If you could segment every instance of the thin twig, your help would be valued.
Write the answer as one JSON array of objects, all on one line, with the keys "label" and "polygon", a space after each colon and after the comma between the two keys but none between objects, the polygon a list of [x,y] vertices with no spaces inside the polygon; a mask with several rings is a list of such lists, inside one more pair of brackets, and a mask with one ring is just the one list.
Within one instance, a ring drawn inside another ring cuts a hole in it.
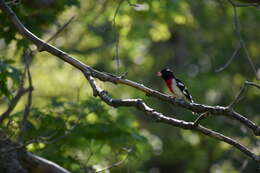
[{"label": "thin twig", "polygon": [[120,63],[119,54],[119,42],[120,36],[118,30],[117,32],[116,23],[116,16],[118,15],[120,8],[124,1],[125,0],[121,0],[118,4],[118,5],[114,14],[113,18],[112,22],[113,20],[112,26],[115,30],[115,36],[116,40],[115,47],[115,55],[113,59],[116,61],[116,66],[117,74],[119,74],[119,67]]},{"label": "thin twig", "polygon": [[211,137],[215,138],[219,140],[227,143],[233,146],[238,149],[242,152],[250,157],[254,160],[258,162],[260,162],[260,156],[258,156],[252,152],[247,148],[243,146],[234,140],[222,134],[209,129],[202,126],[200,125],[196,126],[195,127],[193,122],[188,122],[181,120],[175,119],[156,111],[145,104],[142,99],[114,99],[109,96],[108,93],[97,86],[94,79],[90,76],[89,76],[88,80],[94,92],[106,103],[111,106],[118,107],[124,106],[131,107],[135,107],[157,122],[161,122],[167,124],[185,129],[188,129],[198,131],[198,132]]},{"label": "thin twig", "polygon": [[99,173],[104,171],[107,170],[111,169],[111,168],[120,166],[122,164],[128,159],[129,155],[130,152],[127,152],[127,154],[123,160],[122,158],[122,160],[115,163],[103,169],[96,171],[95,172],[95,173]]},{"label": "thin twig", "polygon": [[[83,116],[79,116],[78,120],[77,121],[70,129],[66,130],[64,134],[62,136],[54,137],[54,135],[48,136],[38,136],[38,137],[27,141],[23,143],[21,143],[17,146],[13,148],[11,148],[7,150],[0,150],[0,155],[3,152],[8,152],[18,149],[23,148],[33,143],[38,143],[51,144],[56,142],[61,139],[65,137],[69,134],[79,125],[80,121],[81,120]],[[52,138],[54,139],[51,139]]]},{"label": "thin twig", "polygon": [[239,102],[241,98],[244,93],[248,88],[248,86],[253,86],[259,89],[260,89],[260,85],[257,84],[252,82],[245,81],[242,87],[241,87],[239,92],[235,98],[227,107],[231,108],[231,107]]},{"label": "thin twig", "polygon": [[113,17],[112,23],[113,21],[112,26],[114,27],[116,23],[116,17],[118,14],[121,6],[124,1],[125,0],[120,0],[120,2],[119,2]]},{"label": "thin twig", "polygon": [[260,85],[253,82],[245,81],[246,84],[252,86],[256,87],[256,88],[260,89]]},{"label": "thin twig", "polygon": [[[32,89],[28,94],[28,98],[27,103],[24,110],[23,118],[21,123],[20,132],[18,139],[19,142],[23,142],[24,137],[27,125],[28,119],[29,114],[31,109],[32,103]],[[33,88],[31,72],[30,71],[30,66],[32,58],[32,51],[29,49],[28,48],[25,52],[24,58],[25,62],[25,68],[27,72],[27,75],[29,84],[29,88]]]},{"label": "thin twig", "polygon": [[115,55],[113,59],[116,61],[116,66],[117,76],[119,73],[120,60],[119,55],[119,41],[120,37],[118,32],[116,35],[116,41],[115,45],[116,43],[115,48]]},{"label": "thin twig", "polygon": [[16,106],[20,99],[23,95],[31,90],[33,90],[33,88],[20,88],[17,93],[15,97],[11,100],[9,105],[6,111],[1,115],[0,120],[0,124],[2,124],[4,120],[5,119],[7,118]]},{"label": "thin twig", "polygon": [[209,112],[204,112],[206,113],[202,113],[194,122],[194,126],[198,126],[202,120],[209,116]]},{"label": "thin twig", "polygon": [[235,2],[232,0],[228,0],[231,5],[232,3],[232,6],[237,7],[259,7],[259,3],[241,3]]},{"label": "thin twig", "polygon": [[[241,46],[242,46],[243,49],[245,53],[247,59],[255,75],[257,80],[258,80],[258,78],[256,68],[252,60],[251,56],[250,56],[244,40],[242,37],[241,32],[239,21],[237,13],[237,7],[233,4],[231,3],[233,8],[234,18],[234,23],[235,31]],[[232,0],[228,0],[230,1]]]},{"label": "thin twig", "polygon": [[220,72],[226,69],[232,62],[236,57],[242,47],[240,43],[239,43],[235,50],[230,58],[226,63],[226,64],[219,68],[214,71],[216,72]]},{"label": "thin twig", "polygon": [[127,79],[123,79],[117,76],[98,71],[76,59],[55,47],[43,41],[34,35],[25,28],[12,10],[7,6],[3,0],[0,0],[0,9],[8,16],[9,20],[13,23],[15,27],[22,35],[33,43],[38,47],[40,46],[42,47],[42,51],[46,51],[68,63],[83,72],[86,76],[95,94],[99,96],[102,101],[111,106],[118,107],[134,107],[139,110],[143,112],[145,115],[158,122],[185,129],[189,129],[211,137],[224,142],[231,145],[236,148],[249,157],[259,163],[260,161],[260,157],[246,147],[239,143],[233,139],[207,128],[200,125],[194,128],[194,123],[176,119],[168,116],[151,108],[141,99],[115,99],[109,96],[108,93],[97,86],[93,77],[100,79],[102,81],[107,81],[111,83],[127,85],[149,94],[152,96],[164,101],[190,110],[194,112],[200,113],[208,111],[211,115],[224,115],[228,117],[232,118],[242,123],[251,129],[256,135],[260,135],[260,127],[256,124],[245,117],[227,107],[219,106],[212,106],[185,102],[184,100],[178,99],[171,97],[149,88],[141,84]]},{"label": "thin twig", "polygon": [[89,156],[88,154],[88,156],[86,162],[86,164],[87,166],[94,153],[91,149]]},{"label": "thin twig", "polygon": [[20,85],[16,95],[14,96],[10,102],[10,103],[7,109],[0,117],[0,123],[1,125],[4,120],[4,119],[8,117],[9,115],[14,109],[21,98],[26,92],[28,92],[34,88],[24,88],[24,83],[26,75],[26,68],[25,68],[22,75]]},{"label": "thin twig", "polygon": [[245,161],[244,159],[244,163],[243,161],[241,168],[240,166],[239,172],[242,173],[244,169],[245,169],[249,162],[249,160],[247,158]]},{"label": "thin twig", "polygon": [[12,22],[19,32],[22,35],[33,43],[38,47],[42,47],[42,51],[46,51],[55,56],[68,63],[74,67],[81,71],[85,74],[90,75],[102,81],[109,82],[116,84],[121,84],[126,85],[141,91],[162,101],[167,102],[173,105],[181,107],[197,113],[201,113],[209,111],[211,115],[223,115],[230,118],[234,119],[240,122],[249,128],[253,131],[255,135],[260,135],[260,127],[256,124],[245,117],[238,113],[233,110],[229,109],[229,107],[204,105],[195,103],[189,103],[182,100],[174,98],[147,87],[142,84],[126,79],[121,78],[112,74],[108,74],[97,70],[85,64],[73,57],[53,46],[45,42],[34,35],[22,24],[15,14],[9,7],[5,5],[3,0],[0,0],[0,7],[8,16],[10,21]]},{"label": "thin twig", "polygon": [[236,96],[234,100],[227,106],[230,107],[231,107],[237,103],[238,103],[241,98],[242,94],[244,93],[247,88],[247,85],[244,83],[242,87],[241,87],[239,92]]},{"label": "thin twig", "polygon": [[62,25],[50,38],[46,41],[47,43],[51,41],[57,37],[64,29],[68,27],[71,22],[75,19],[75,16],[72,16],[69,20]]},{"label": "thin twig", "polygon": [[6,4],[9,5],[19,5],[21,1],[22,0],[10,0],[12,1],[7,1]]},{"label": "thin twig", "polygon": [[127,0],[128,4],[131,6],[135,7],[139,7],[139,5],[137,4],[131,3],[130,0]]},{"label": "thin twig", "polygon": [[211,115],[223,115],[230,118],[234,119],[240,122],[249,128],[253,131],[255,135],[260,135],[260,127],[255,123],[251,121],[244,116],[232,110],[227,107],[219,106],[212,106],[186,102],[181,99],[177,99],[172,97],[173,96],[166,95],[157,91],[147,87],[142,84],[126,79],[121,78],[112,74],[108,74],[97,70],[85,64],[73,57],[53,46],[47,43],[40,39],[29,31],[21,22],[12,10],[7,6],[5,4],[3,0],[0,0],[0,7],[17,29],[21,35],[28,39],[38,47],[42,47],[42,51],[46,51],[55,56],[68,63],[85,74],[99,79],[99,80],[108,82],[116,84],[121,84],[126,85],[141,91],[162,101],[167,102],[173,105],[181,107],[197,113],[201,113],[209,111]]}]

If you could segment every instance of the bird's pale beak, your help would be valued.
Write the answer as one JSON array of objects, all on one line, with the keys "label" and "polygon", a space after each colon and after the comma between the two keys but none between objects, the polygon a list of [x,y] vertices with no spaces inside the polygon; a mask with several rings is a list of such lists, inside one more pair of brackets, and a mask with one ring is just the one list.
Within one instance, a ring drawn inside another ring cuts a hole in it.
[{"label": "bird's pale beak", "polygon": [[157,72],[157,76],[161,77],[162,75],[162,73],[161,72]]}]

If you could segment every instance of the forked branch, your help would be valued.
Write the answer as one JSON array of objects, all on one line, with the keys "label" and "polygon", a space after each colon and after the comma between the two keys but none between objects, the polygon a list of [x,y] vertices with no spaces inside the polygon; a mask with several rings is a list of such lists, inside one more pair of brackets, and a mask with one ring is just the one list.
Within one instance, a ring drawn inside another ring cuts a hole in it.
[{"label": "forked branch", "polygon": [[14,25],[21,35],[26,38],[37,46],[42,51],[46,51],[55,56],[68,63],[83,72],[91,86],[93,90],[94,95],[99,97],[106,103],[111,106],[117,107],[121,106],[134,107],[138,109],[154,120],[162,123],[181,128],[193,130],[203,134],[214,138],[227,143],[233,146],[254,160],[260,163],[260,158],[254,153],[244,146],[240,144],[234,140],[224,135],[204,127],[198,124],[197,125],[192,122],[188,122],[180,120],[170,117],[151,108],[141,99],[115,99],[109,96],[108,92],[105,91],[96,85],[94,77],[98,79],[116,84],[121,84],[126,85],[141,91],[149,95],[158,99],[180,107],[184,108],[193,112],[199,113],[203,113],[207,112],[211,115],[222,115],[236,120],[240,122],[252,130],[256,135],[260,135],[260,127],[256,124],[245,117],[234,111],[228,107],[218,106],[212,106],[194,103],[188,103],[182,100],[173,98],[173,97],[166,95],[147,87],[142,84],[117,76],[98,71],[89,66],[84,64],[66,53],[40,39],[28,30],[24,26],[20,21],[12,10],[5,4],[4,0],[0,0],[0,9],[7,15],[9,19]]}]

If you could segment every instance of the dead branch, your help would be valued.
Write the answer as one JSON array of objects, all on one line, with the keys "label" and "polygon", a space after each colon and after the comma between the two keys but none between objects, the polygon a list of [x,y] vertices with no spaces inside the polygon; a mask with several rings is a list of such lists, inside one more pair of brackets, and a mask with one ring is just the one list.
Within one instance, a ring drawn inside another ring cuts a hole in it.
[{"label": "dead branch", "polygon": [[[32,90],[30,90],[28,94],[27,103],[25,106],[23,117],[21,124],[20,131],[18,139],[21,143],[24,137],[27,125],[28,117],[31,109],[32,103]],[[28,48],[25,52],[24,56],[25,66],[25,70],[27,73],[28,80],[29,84],[29,88],[33,88],[32,81],[32,79],[30,71],[30,63],[32,59],[32,51],[29,49]]]},{"label": "dead branch", "polygon": [[46,41],[47,43],[55,39],[55,37],[56,39],[58,35],[68,27],[75,18],[75,16],[72,16],[71,18],[60,27],[58,29],[50,38]]},{"label": "dead branch", "polygon": [[[237,13],[237,6],[232,3],[231,3],[233,8],[234,18],[234,22],[235,32],[238,38],[239,42],[245,53],[245,55],[255,75],[257,80],[258,80],[258,78],[256,68],[249,53],[244,40],[241,34],[240,24],[239,21]],[[232,2],[231,0],[228,1]]]},{"label": "dead branch", "polygon": [[253,86],[259,89],[260,89],[260,86],[258,84],[251,82],[245,81],[239,92],[235,98],[228,106],[230,108],[234,105],[239,102],[244,92],[247,90],[249,86]]},{"label": "dead branch", "polygon": [[198,126],[202,120],[209,116],[209,114],[210,113],[206,112],[202,114],[194,121],[194,126]]},{"label": "dead branch", "polygon": [[33,88],[20,88],[14,98],[11,100],[9,105],[6,111],[1,115],[0,119],[0,123],[1,125],[5,118],[6,119],[8,117],[15,107],[19,101],[20,99],[23,95],[31,90],[33,90]]},{"label": "dead branch", "polygon": [[221,106],[212,106],[194,103],[189,103],[184,101],[180,99],[177,99],[154,90],[143,85],[130,80],[119,77],[114,75],[101,72],[81,62],[80,61],[55,47],[47,43],[40,39],[28,30],[21,22],[14,13],[9,7],[5,5],[3,0],[0,0],[0,7],[5,13],[9,19],[15,26],[20,33],[22,35],[37,46],[37,47],[41,48],[41,51],[46,51],[55,56],[68,63],[81,71],[86,75],[86,74],[99,79],[99,80],[104,81],[110,82],[116,84],[121,84],[126,85],[141,91],[149,95],[161,100],[169,103],[173,105],[181,107],[197,113],[203,113],[208,111],[212,115],[223,115],[230,118],[234,119],[240,122],[252,130],[256,135],[260,135],[260,127],[253,122],[236,112],[232,110],[227,107]]},{"label": "dead branch", "polygon": [[121,160],[115,163],[114,163],[111,165],[103,169],[96,171],[95,172],[95,173],[99,173],[110,169],[116,167],[117,167],[124,163],[128,158],[130,152],[128,152],[124,159]]},{"label": "dead branch", "polygon": [[[204,127],[200,125],[196,125],[196,124],[192,122],[188,122],[181,120],[176,119],[163,114],[151,108],[147,105],[146,105],[142,99],[114,99],[109,96],[108,93],[97,86],[94,79],[90,76],[86,76],[96,96],[98,96],[106,103],[111,106],[116,107],[124,106],[129,107],[134,107],[145,113],[146,115],[157,122],[159,122],[167,124],[185,129],[188,129],[198,131],[198,132],[203,134],[214,138],[227,143],[233,146],[238,149],[242,152],[250,157],[254,160],[258,162],[260,162],[260,156],[258,156],[245,147],[234,140],[224,135]],[[203,114],[203,116],[204,116],[208,114]]]},{"label": "dead branch", "polygon": [[233,61],[234,60],[241,49],[242,47],[240,43],[239,43],[235,50],[234,51],[232,55],[226,63],[221,67],[215,70],[215,72],[220,72],[226,69]]},{"label": "dead branch", "polygon": [[239,7],[259,7],[259,2],[258,2],[250,1],[252,2],[244,0],[246,2],[243,3],[235,2],[232,0],[228,0],[231,5],[232,3],[232,6]]},{"label": "dead branch", "polygon": [[188,122],[169,117],[151,108],[141,99],[114,99],[110,97],[108,93],[96,85],[94,78],[98,78],[102,81],[107,81],[116,84],[124,84],[141,91],[154,97],[177,106],[179,106],[194,112],[199,113],[208,112],[212,115],[223,115],[230,118],[234,119],[240,122],[252,130],[256,135],[260,135],[260,127],[253,122],[236,112],[232,110],[228,107],[218,106],[210,106],[201,104],[193,103],[188,103],[182,100],[171,97],[149,88],[143,85],[130,80],[121,78],[117,76],[98,71],[89,66],[84,64],[66,53],[51,45],[43,41],[37,37],[27,29],[23,25],[12,10],[5,4],[4,0],[0,0],[0,9],[7,15],[9,19],[20,33],[23,36],[29,40],[33,43],[39,48],[41,48],[41,51],[46,51],[66,62],[83,72],[90,84],[93,90],[94,95],[100,97],[103,101],[109,105],[114,107],[125,106],[130,107],[134,107],[145,113],[145,115],[158,122],[185,129],[193,130],[203,134],[214,138],[220,141],[226,142],[236,148],[255,161],[260,162],[260,157],[251,151],[247,148],[236,141],[224,135],[199,125],[195,127],[193,122]]},{"label": "dead branch", "polygon": [[23,152],[25,153],[20,154],[20,158],[23,166],[29,170],[30,172],[34,172],[51,173],[71,173],[67,170],[66,170],[60,166],[55,163],[38,156],[37,156],[33,154],[28,152]]}]

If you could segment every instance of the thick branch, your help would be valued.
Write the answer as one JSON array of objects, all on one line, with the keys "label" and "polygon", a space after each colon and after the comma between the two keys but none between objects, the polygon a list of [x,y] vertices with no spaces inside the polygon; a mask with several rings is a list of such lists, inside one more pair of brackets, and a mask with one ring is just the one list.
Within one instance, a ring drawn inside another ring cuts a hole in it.
[{"label": "thick branch", "polygon": [[29,152],[25,152],[24,147],[21,147],[19,143],[14,142],[9,139],[4,132],[0,129],[0,152],[1,150],[0,158],[1,162],[0,163],[0,170],[6,173],[71,173],[58,165],[50,161],[35,155]]},{"label": "thick branch", "polygon": [[86,65],[73,57],[53,46],[47,43],[40,39],[28,30],[24,26],[20,21],[12,10],[7,6],[5,4],[3,0],[0,0],[0,7],[4,12],[22,35],[36,45],[42,51],[46,51],[59,58],[85,73],[89,73],[92,76],[99,79],[103,81],[108,81],[113,83],[118,84],[118,83],[130,86],[144,92],[149,95],[174,105],[182,107],[189,110],[193,112],[200,113],[208,112],[212,115],[224,115],[228,117],[232,118],[240,122],[249,128],[253,131],[255,135],[260,135],[260,127],[253,122],[236,112],[232,110],[227,107],[217,106],[211,106],[193,103],[188,103],[182,100],[171,97],[149,88],[143,85],[130,80],[119,77],[111,74],[107,74],[94,69],[90,66]]},{"label": "thick branch", "polygon": [[28,172],[33,172],[50,173],[71,173],[55,163],[38,156],[35,155],[31,153],[27,152],[24,153],[22,153],[20,157],[23,166],[27,168],[30,171]]},{"label": "thick branch", "polygon": [[[254,160],[258,162],[260,162],[260,157],[255,154],[245,147],[234,140],[224,135],[199,125],[197,121],[193,122],[188,122],[181,120],[176,119],[165,115],[151,108],[147,105],[144,103],[142,99],[114,99],[108,95],[108,93],[97,86],[94,79],[90,76],[86,75],[87,78],[93,90],[93,93],[98,96],[106,103],[114,107],[119,107],[123,106],[130,107],[134,107],[145,113],[147,116],[158,122],[160,122],[185,129],[189,129],[198,131],[198,132],[203,134],[214,138],[227,143],[233,146]],[[205,116],[209,113],[205,113],[204,116]]]},{"label": "thick branch", "polygon": [[24,27],[13,11],[7,6],[5,4],[3,0],[0,0],[0,8],[6,13],[10,20],[15,26],[22,35],[26,38],[32,42],[39,48],[41,48],[40,51],[46,51],[65,61],[73,66],[78,69],[82,71],[88,80],[93,90],[94,95],[98,95],[101,99],[109,105],[116,107],[121,106],[135,107],[143,112],[151,118],[159,122],[160,122],[185,129],[190,129],[195,130],[205,135],[215,138],[219,140],[227,143],[233,146],[241,151],[254,160],[259,162],[259,157],[248,149],[234,140],[219,133],[206,128],[200,125],[196,126],[193,122],[188,122],[172,118],[165,115],[161,113],[156,111],[148,106],[140,99],[114,99],[109,96],[108,93],[97,86],[93,77],[97,78],[103,81],[108,81],[113,83],[118,84],[118,83],[130,86],[139,90],[147,94],[159,99],[167,102],[190,110],[194,112],[200,113],[207,112],[212,115],[224,115],[239,121],[245,125],[249,128],[253,130],[256,135],[260,135],[260,127],[254,123],[243,116],[232,110],[227,107],[217,106],[211,106],[193,103],[188,103],[182,100],[171,97],[149,88],[143,85],[130,80],[126,79],[116,76],[98,71],[70,56],[64,52],[49,44],[43,41],[34,35]]}]

